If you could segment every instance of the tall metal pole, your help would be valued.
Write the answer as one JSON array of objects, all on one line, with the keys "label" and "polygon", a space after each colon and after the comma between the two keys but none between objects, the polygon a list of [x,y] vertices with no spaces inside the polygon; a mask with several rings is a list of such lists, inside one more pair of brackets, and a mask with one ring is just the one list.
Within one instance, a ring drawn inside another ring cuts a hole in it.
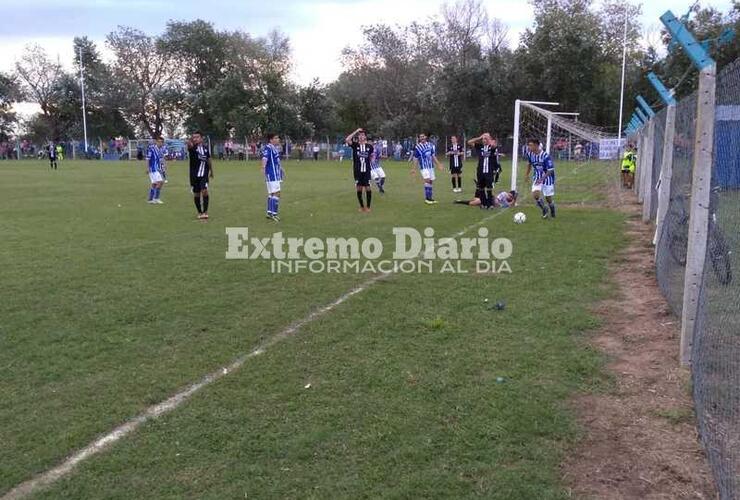
[{"label": "tall metal pole", "polygon": [[620,100],[618,132],[618,145],[621,145],[622,131],[623,111],[625,84],[625,70],[626,66],[627,44],[627,15],[626,8],[625,6],[624,19],[623,51],[622,63],[621,78]]},{"label": "tall metal pole", "polygon": [[87,132],[86,115],[86,103],[85,96],[84,75],[82,55],[82,48],[80,45],[79,52],[80,76],[80,81],[82,101],[82,116],[83,122],[84,144],[84,150],[87,154],[88,146]]}]

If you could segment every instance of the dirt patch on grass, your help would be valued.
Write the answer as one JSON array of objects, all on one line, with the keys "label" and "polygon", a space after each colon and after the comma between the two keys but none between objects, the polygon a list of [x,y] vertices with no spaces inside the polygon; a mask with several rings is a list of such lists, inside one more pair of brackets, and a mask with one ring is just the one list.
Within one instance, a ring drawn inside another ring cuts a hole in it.
[{"label": "dirt patch on grass", "polygon": [[716,499],[716,493],[707,462],[698,438],[689,387],[690,380],[688,371],[679,367],[678,355],[680,323],[670,312],[655,280],[652,239],[654,228],[640,221],[641,207],[631,193],[617,191],[609,195],[609,205],[627,213],[627,236],[630,242],[612,264],[612,279],[617,288],[614,298],[600,303],[596,310],[603,320],[603,327],[592,337],[592,343],[609,357],[608,368],[614,378],[614,388],[607,393],[580,395],[572,402],[585,434],[561,469],[574,498],[619,499]]}]

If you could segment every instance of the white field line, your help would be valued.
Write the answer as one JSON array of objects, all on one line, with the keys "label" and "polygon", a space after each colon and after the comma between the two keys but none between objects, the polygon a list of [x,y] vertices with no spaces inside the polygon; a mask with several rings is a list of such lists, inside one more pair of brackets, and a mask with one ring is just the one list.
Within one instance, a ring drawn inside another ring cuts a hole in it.
[{"label": "white field line", "polygon": [[[328,304],[312,312],[303,318],[293,323],[277,334],[267,340],[250,352],[240,356],[227,365],[221,367],[163,401],[149,407],[139,414],[76,452],[59,465],[40,474],[16,486],[3,496],[1,500],[20,500],[68,475],[82,462],[100,453],[130,434],[148,421],[166,414],[176,409],[199,391],[238,369],[250,359],[262,354],[270,347],[296,333],[304,326],[325,315],[354,296],[364,291],[379,281],[395,275],[388,273],[373,276]],[[505,213],[504,209],[466,227],[450,237],[455,238]]]}]

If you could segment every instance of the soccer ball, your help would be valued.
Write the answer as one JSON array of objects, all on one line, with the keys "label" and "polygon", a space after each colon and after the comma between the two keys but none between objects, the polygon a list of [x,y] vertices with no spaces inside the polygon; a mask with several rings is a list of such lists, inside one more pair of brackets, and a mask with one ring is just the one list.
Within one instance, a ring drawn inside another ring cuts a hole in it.
[{"label": "soccer ball", "polygon": [[516,224],[521,224],[525,222],[526,220],[526,216],[523,212],[519,212],[515,214],[513,219]]}]

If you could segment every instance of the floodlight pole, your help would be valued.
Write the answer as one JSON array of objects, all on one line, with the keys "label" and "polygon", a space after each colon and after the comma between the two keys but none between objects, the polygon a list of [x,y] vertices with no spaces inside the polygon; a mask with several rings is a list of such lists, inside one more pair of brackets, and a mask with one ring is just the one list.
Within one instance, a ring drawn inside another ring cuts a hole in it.
[{"label": "floodlight pole", "polygon": [[82,55],[82,48],[80,45],[79,52],[80,76],[81,95],[82,109],[83,128],[84,140],[84,148],[85,154],[87,154],[88,146],[87,132],[86,115],[86,101],[85,96],[84,75]]},{"label": "floodlight pole", "polygon": [[619,112],[618,137],[618,143],[621,147],[622,130],[624,97],[625,85],[625,72],[626,66],[627,44],[627,23],[626,6],[625,8],[624,24],[623,45],[621,77],[620,101]]}]

